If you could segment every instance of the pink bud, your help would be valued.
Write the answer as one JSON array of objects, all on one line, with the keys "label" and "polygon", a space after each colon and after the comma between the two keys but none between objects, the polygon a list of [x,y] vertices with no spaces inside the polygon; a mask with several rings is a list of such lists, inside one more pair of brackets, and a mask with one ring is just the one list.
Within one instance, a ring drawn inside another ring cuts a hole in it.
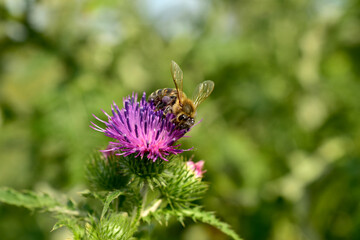
[{"label": "pink bud", "polygon": [[188,161],[187,164],[188,168],[194,172],[196,177],[200,177],[199,178],[203,177],[203,174],[207,171],[202,171],[202,169],[204,165],[204,161],[202,160],[200,161],[196,163],[195,163],[192,161]]}]

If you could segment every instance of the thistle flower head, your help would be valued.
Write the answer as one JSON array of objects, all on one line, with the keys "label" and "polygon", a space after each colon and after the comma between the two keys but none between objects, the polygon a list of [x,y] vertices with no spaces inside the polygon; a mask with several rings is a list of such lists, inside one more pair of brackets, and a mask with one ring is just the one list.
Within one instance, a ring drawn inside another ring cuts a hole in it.
[{"label": "thistle flower head", "polygon": [[202,169],[204,165],[204,161],[202,160],[195,163],[193,161],[189,161],[186,163],[188,168],[192,171],[193,171],[196,177],[202,178],[204,173],[206,172],[206,170],[202,170]]},{"label": "thistle flower head", "polygon": [[131,154],[136,154],[136,157],[147,157],[155,162],[159,158],[168,161],[165,157],[171,154],[178,154],[185,151],[177,148],[181,145],[174,145],[177,140],[184,136],[187,131],[178,129],[172,121],[175,115],[167,114],[164,118],[163,111],[156,111],[154,104],[146,102],[146,94],[144,93],[140,101],[137,100],[137,94],[133,93],[131,97],[124,98],[123,103],[124,107],[121,110],[114,102],[111,108],[112,110],[112,116],[103,111],[108,118],[107,122],[93,115],[96,119],[105,124],[106,128],[101,128],[92,122],[92,128],[116,140],[110,142],[108,148],[101,151],[105,153],[112,152],[118,152],[115,154],[127,156]]}]

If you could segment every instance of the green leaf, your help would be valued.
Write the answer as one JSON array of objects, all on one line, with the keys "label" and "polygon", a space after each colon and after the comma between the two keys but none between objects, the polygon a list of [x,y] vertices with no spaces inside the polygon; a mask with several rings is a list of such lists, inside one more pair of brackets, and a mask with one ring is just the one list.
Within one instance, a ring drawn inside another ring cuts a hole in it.
[{"label": "green leaf", "polygon": [[61,216],[63,217],[57,217],[59,218],[58,222],[54,225],[52,230],[50,231],[54,231],[62,227],[66,227],[71,231],[73,235],[73,239],[76,240],[84,239],[85,231],[85,223],[80,221],[81,220],[74,218],[76,217],[67,217]]},{"label": "green leaf", "polygon": [[95,199],[99,201],[104,204],[106,200],[106,196],[108,193],[108,191],[95,191],[85,190],[79,193],[81,194],[81,195],[86,198],[91,199]]},{"label": "green leaf", "polygon": [[190,217],[195,221],[200,221],[208,224],[215,227],[235,240],[242,240],[236,233],[236,232],[232,230],[229,224],[222,222],[218,219],[216,217],[213,212],[207,212],[203,211],[199,208],[194,208],[192,209],[186,209],[182,210],[182,212],[186,217]]},{"label": "green leaf", "polygon": [[109,193],[106,198],[102,212],[101,216],[101,220],[102,219],[108,210],[110,204],[113,200],[117,198],[122,194],[123,194],[123,192],[119,190],[115,190],[115,191]]},{"label": "green leaf", "polygon": [[[235,240],[243,240],[237,234],[234,230],[232,230],[229,224],[222,222],[211,212],[202,211],[200,207],[196,207],[198,208],[176,210],[168,209],[159,210],[155,212],[148,214],[150,215],[161,224],[163,224],[162,219],[164,219],[166,225],[171,216],[178,218],[176,219],[183,224],[184,217],[189,217],[196,221],[200,221],[204,223],[208,224],[218,229]],[[149,215],[143,220],[150,222]]]},{"label": "green leaf", "polygon": [[4,187],[0,189],[0,201],[12,205],[24,207],[29,209],[42,208],[50,209],[60,205],[55,199],[51,198],[48,194],[40,193],[34,193],[36,192],[28,191],[20,192],[10,188],[4,188]]},{"label": "green leaf", "polygon": [[20,207],[24,207],[32,210],[36,209],[40,209],[51,212],[54,212],[67,215],[79,215],[80,213],[73,208],[67,205],[62,204],[49,195],[45,193],[36,193],[32,191],[24,191],[20,192],[10,188],[2,187],[0,190],[0,202]]}]

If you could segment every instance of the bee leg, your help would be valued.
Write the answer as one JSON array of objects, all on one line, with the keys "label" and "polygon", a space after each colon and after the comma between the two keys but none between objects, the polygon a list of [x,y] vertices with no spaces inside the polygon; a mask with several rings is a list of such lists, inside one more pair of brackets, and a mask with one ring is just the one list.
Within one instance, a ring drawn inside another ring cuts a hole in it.
[{"label": "bee leg", "polygon": [[166,115],[169,113],[172,113],[172,106],[166,106],[163,112],[165,116]]},{"label": "bee leg", "polygon": [[162,102],[159,102],[156,106],[157,109],[160,110],[158,109],[162,109],[167,105]]}]

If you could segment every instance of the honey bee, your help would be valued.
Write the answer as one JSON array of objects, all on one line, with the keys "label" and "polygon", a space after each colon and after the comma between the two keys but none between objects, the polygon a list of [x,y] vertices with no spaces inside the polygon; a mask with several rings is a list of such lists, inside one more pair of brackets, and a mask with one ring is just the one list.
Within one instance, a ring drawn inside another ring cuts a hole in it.
[{"label": "honey bee", "polygon": [[148,99],[149,102],[153,102],[157,110],[163,110],[165,116],[166,115],[172,112],[175,116],[173,121],[179,129],[184,129],[189,130],[193,126],[195,122],[196,110],[200,103],[201,103],[210,95],[214,88],[214,82],[209,80],[203,82],[198,85],[195,90],[192,99],[187,98],[186,94],[183,91],[183,73],[182,71],[176,62],[172,61],[171,64],[171,74],[176,88],[169,88],[159,89],[151,94]]}]

